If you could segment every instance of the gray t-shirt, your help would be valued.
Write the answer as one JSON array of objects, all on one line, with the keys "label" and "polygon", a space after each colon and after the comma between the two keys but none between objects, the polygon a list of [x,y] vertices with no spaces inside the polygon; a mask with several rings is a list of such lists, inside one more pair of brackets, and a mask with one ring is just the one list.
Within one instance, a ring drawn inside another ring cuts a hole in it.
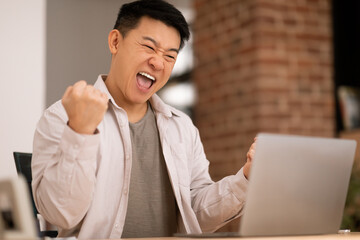
[{"label": "gray t-shirt", "polygon": [[122,238],[141,237],[168,237],[173,235],[177,229],[177,207],[172,189],[163,155],[156,123],[156,118],[149,103],[146,115],[138,123],[129,123],[132,143],[132,156],[133,154],[128,206]]}]

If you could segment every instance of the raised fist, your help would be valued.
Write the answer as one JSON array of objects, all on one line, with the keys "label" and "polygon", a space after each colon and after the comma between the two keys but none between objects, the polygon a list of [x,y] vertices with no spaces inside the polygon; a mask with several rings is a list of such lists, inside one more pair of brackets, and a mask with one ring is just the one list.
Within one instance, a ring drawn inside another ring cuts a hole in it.
[{"label": "raised fist", "polygon": [[257,138],[254,138],[254,141],[251,146],[248,152],[247,153],[247,160],[244,166],[244,167],[243,171],[246,178],[249,179],[250,172],[253,160],[255,153],[256,144]]},{"label": "raised fist", "polygon": [[95,131],[98,125],[102,120],[107,109],[108,105],[108,98],[106,94],[96,89],[91,85],[87,85],[86,81],[80,81],[71,86],[69,86],[66,90],[62,98],[62,103],[67,113],[69,120],[68,124],[70,128],[71,128],[78,133],[83,134],[94,134]]}]

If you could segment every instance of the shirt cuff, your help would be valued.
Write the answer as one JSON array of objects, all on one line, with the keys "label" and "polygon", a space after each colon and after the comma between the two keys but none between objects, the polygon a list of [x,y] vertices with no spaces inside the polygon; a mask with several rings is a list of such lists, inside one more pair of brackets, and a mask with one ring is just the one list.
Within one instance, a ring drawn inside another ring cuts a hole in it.
[{"label": "shirt cuff", "polygon": [[241,168],[236,175],[234,175],[232,179],[231,190],[236,197],[237,197],[239,201],[244,202],[246,198],[246,194],[248,189],[249,182],[246,178],[243,172],[243,168]]}]

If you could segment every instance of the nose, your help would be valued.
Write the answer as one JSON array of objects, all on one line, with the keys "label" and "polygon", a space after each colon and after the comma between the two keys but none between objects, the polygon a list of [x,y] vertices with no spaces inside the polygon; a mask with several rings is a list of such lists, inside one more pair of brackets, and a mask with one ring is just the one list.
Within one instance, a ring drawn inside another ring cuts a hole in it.
[{"label": "nose", "polygon": [[156,54],[149,59],[149,63],[154,70],[159,71],[164,69],[164,59],[160,56]]}]

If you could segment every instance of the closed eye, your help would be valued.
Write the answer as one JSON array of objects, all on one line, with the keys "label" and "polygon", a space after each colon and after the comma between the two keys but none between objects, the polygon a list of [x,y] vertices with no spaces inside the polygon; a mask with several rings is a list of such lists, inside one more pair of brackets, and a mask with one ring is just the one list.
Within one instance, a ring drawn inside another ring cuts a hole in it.
[{"label": "closed eye", "polygon": [[143,46],[148,48],[154,51],[155,51],[154,48],[148,45],[143,45]]}]

